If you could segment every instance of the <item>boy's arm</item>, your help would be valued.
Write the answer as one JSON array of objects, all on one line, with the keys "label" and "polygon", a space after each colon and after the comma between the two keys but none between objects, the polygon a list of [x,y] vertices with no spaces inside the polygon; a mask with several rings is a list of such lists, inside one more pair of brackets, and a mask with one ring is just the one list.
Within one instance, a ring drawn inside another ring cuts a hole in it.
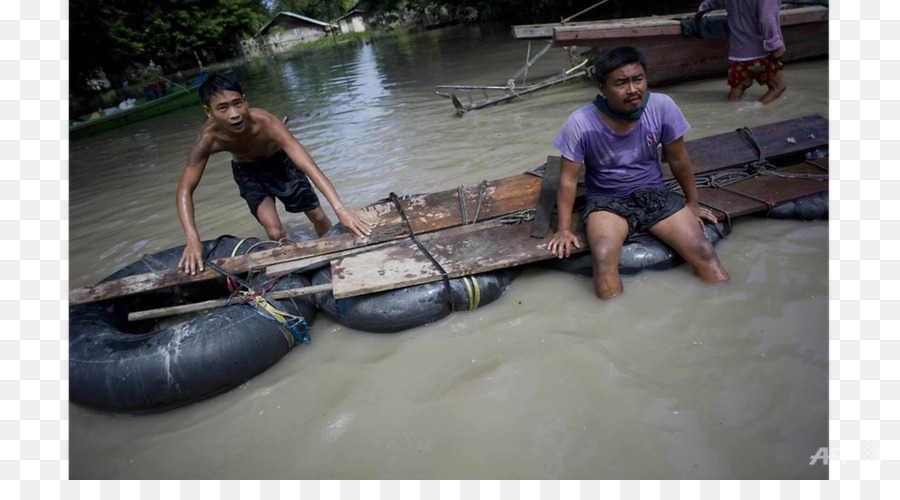
[{"label": "boy's arm", "polygon": [[371,228],[354,212],[348,209],[341,201],[333,185],[320,169],[308,152],[290,132],[284,124],[273,116],[268,117],[269,135],[278,142],[296,166],[300,168],[315,185],[328,201],[334,210],[344,228],[360,237],[365,237],[371,233]]},{"label": "boy's arm", "polygon": [[557,231],[553,236],[547,247],[550,252],[560,258],[567,257],[571,254],[572,247],[581,248],[577,237],[572,230],[571,218],[576,192],[578,175],[583,164],[574,162],[562,156],[557,202],[558,219],[557,224]]},{"label": "boy's arm", "polygon": [[197,271],[203,271],[202,243],[194,221],[194,207],[192,195],[199,183],[209,157],[209,144],[205,132],[201,132],[193,143],[187,164],[183,172],[177,188],[176,204],[180,221],[186,236],[186,245],[178,265],[185,272],[195,276]]},{"label": "boy's arm", "polygon": [[682,136],[676,140],[668,144],[664,144],[663,148],[671,170],[673,175],[681,187],[685,197],[687,205],[697,217],[702,229],[704,219],[716,224],[717,220],[712,211],[705,207],[700,206],[699,201],[699,197],[694,178],[691,162]]}]

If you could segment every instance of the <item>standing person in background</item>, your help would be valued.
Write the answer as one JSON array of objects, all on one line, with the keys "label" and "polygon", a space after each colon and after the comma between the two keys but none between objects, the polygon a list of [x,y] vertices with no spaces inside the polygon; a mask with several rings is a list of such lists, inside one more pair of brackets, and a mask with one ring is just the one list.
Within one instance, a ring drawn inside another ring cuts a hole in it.
[{"label": "standing person in background", "polygon": [[779,22],[779,11],[781,7],[781,0],[703,0],[695,17],[699,21],[706,12],[713,10],[726,9],[729,32],[729,65],[727,82],[731,88],[728,99],[739,100],[746,89],[753,85],[754,80],[761,85],[766,85],[769,89],[760,99],[761,104],[767,104],[780,97],[786,89],[784,78],[782,58],[786,50]]}]

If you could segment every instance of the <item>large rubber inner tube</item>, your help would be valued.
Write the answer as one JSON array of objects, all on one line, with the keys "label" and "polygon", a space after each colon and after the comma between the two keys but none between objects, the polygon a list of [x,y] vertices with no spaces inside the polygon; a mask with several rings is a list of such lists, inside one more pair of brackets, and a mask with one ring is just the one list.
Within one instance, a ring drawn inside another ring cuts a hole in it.
[{"label": "large rubber inner tube", "polygon": [[[662,270],[669,269],[684,261],[675,251],[652,235],[646,234],[637,237],[623,245],[619,265],[620,274],[635,274],[643,270]],[[567,258],[559,259],[555,258],[542,262],[543,266],[562,271],[584,275],[591,276],[593,271],[591,252],[587,251]],[[724,223],[718,223],[714,225],[707,225],[705,229],[705,236],[715,245],[729,233],[730,229]]]},{"label": "large rubber inner tube", "polygon": [[823,220],[828,219],[828,212],[829,194],[825,192],[804,197],[797,200],[791,201],[773,208],[765,215],[770,218],[783,219],[810,220]]},{"label": "large rubber inner tube", "polygon": [[[288,330],[248,306],[229,306],[158,331],[156,320],[132,323],[126,321],[129,312],[200,301],[227,295],[226,282],[225,278],[70,308],[69,374],[71,400],[104,410],[137,412],[163,409],[190,403],[232,388],[270,367],[292,349],[295,340]],[[107,277],[104,281],[173,268],[177,265],[184,247],[180,246],[145,257]],[[315,303],[311,295],[276,301],[279,309],[290,314],[303,316],[310,326],[315,318]],[[204,255],[211,260],[231,256],[240,238],[222,237],[217,240],[203,242]],[[308,280],[296,274],[279,279],[273,290],[308,287]],[[260,240],[246,239],[239,248],[239,255]]]},{"label": "large rubber inner tube", "polygon": [[[519,271],[517,267],[460,278],[450,279],[451,293],[449,298],[445,285],[441,281],[343,299],[335,300],[331,292],[316,293],[316,303],[325,314],[337,322],[354,329],[378,333],[392,333],[431,323],[443,318],[453,311],[466,311],[488,304],[503,295]],[[330,266],[317,271],[312,278],[313,285],[330,283],[332,279]],[[325,236],[347,232],[338,223]]]}]

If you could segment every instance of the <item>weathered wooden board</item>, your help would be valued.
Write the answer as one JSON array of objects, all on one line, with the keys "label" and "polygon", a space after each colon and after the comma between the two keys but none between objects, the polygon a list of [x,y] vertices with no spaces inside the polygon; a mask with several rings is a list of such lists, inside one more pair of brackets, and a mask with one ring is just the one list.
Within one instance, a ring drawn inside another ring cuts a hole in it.
[{"label": "weathered wooden board", "polygon": [[[824,180],[808,180],[758,176],[727,186],[727,189],[699,188],[700,200],[714,211],[717,218],[724,220],[727,212],[733,218],[768,211],[770,202],[776,206],[789,201],[828,191],[828,182]],[[796,174],[824,174],[823,170],[808,162],[778,169],[778,172]],[[827,162],[827,159],[815,162]]]},{"label": "weathered wooden board", "polygon": [[[531,238],[531,223],[481,228],[470,226],[445,230],[422,242],[424,246],[442,266],[451,278],[495,270],[551,258],[546,246],[549,240]],[[333,288],[334,297],[338,299],[441,280],[439,272],[413,242],[363,254],[332,262]],[[586,248],[583,235],[579,234],[582,240],[582,247]]]},{"label": "weathered wooden board", "polygon": [[557,156],[550,156],[547,160],[537,206],[534,220],[532,226],[531,236],[535,238],[545,238],[549,232],[550,222],[556,202],[560,180],[561,158]]},{"label": "weathered wooden board", "polygon": [[[409,232],[392,202],[378,204],[356,211],[374,229],[368,238],[359,238],[351,234],[346,234],[309,241],[243,256],[220,259],[213,262],[231,273],[240,274],[253,270],[261,270],[276,263],[334,253],[405,238]],[[71,290],[69,296],[70,305],[89,303],[182,284],[210,280],[222,276],[217,272],[208,268],[193,277],[174,268],[169,270],[143,274]],[[523,174],[487,182],[480,212],[478,218],[484,220],[536,207],[542,178],[531,175]],[[419,196],[400,201],[415,233],[424,233],[463,224],[458,191],[454,189]],[[470,221],[474,220],[480,191],[480,183],[463,187]]]},{"label": "weathered wooden board", "polygon": [[[828,146],[828,121],[820,115],[809,115],[801,118],[750,128],[762,148],[767,159],[774,160]],[[701,174],[745,164],[757,160],[758,152],[737,131],[689,141],[686,145],[695,174]],[[668,165],[664,163],[663,168],[664,179],[671,179],[672,175]]]}]

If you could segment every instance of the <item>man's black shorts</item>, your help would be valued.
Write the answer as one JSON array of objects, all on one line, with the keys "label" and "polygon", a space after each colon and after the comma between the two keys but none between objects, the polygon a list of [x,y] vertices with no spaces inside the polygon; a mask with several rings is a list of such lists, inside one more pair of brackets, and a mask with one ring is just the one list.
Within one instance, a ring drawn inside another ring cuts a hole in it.
[{"label": "man's black shorts", "polygon": [[665,189],[646,188],[637,190],[625,198],[614,198],[603,196],[589,197],[586,201],[586,207],[584,211],[583,220],[586,226],[589,214],[596,211],[608,211],[626,219],[629,227],[629,237],[645,232],[652,226],[674,214],[685,206],[681,197]]},{"label": "man's black shorts", "polygon": [[288,212],[304,212],[319,207],[319,200],[306,175],[298,168],[294,164],[282,148],[267,159],[254,162],[239,162],[232,160],[233,176],[240,190],[240,194],[246,201],[252,214],[258,218],[257,209],[267,195],[281,200]]}]

